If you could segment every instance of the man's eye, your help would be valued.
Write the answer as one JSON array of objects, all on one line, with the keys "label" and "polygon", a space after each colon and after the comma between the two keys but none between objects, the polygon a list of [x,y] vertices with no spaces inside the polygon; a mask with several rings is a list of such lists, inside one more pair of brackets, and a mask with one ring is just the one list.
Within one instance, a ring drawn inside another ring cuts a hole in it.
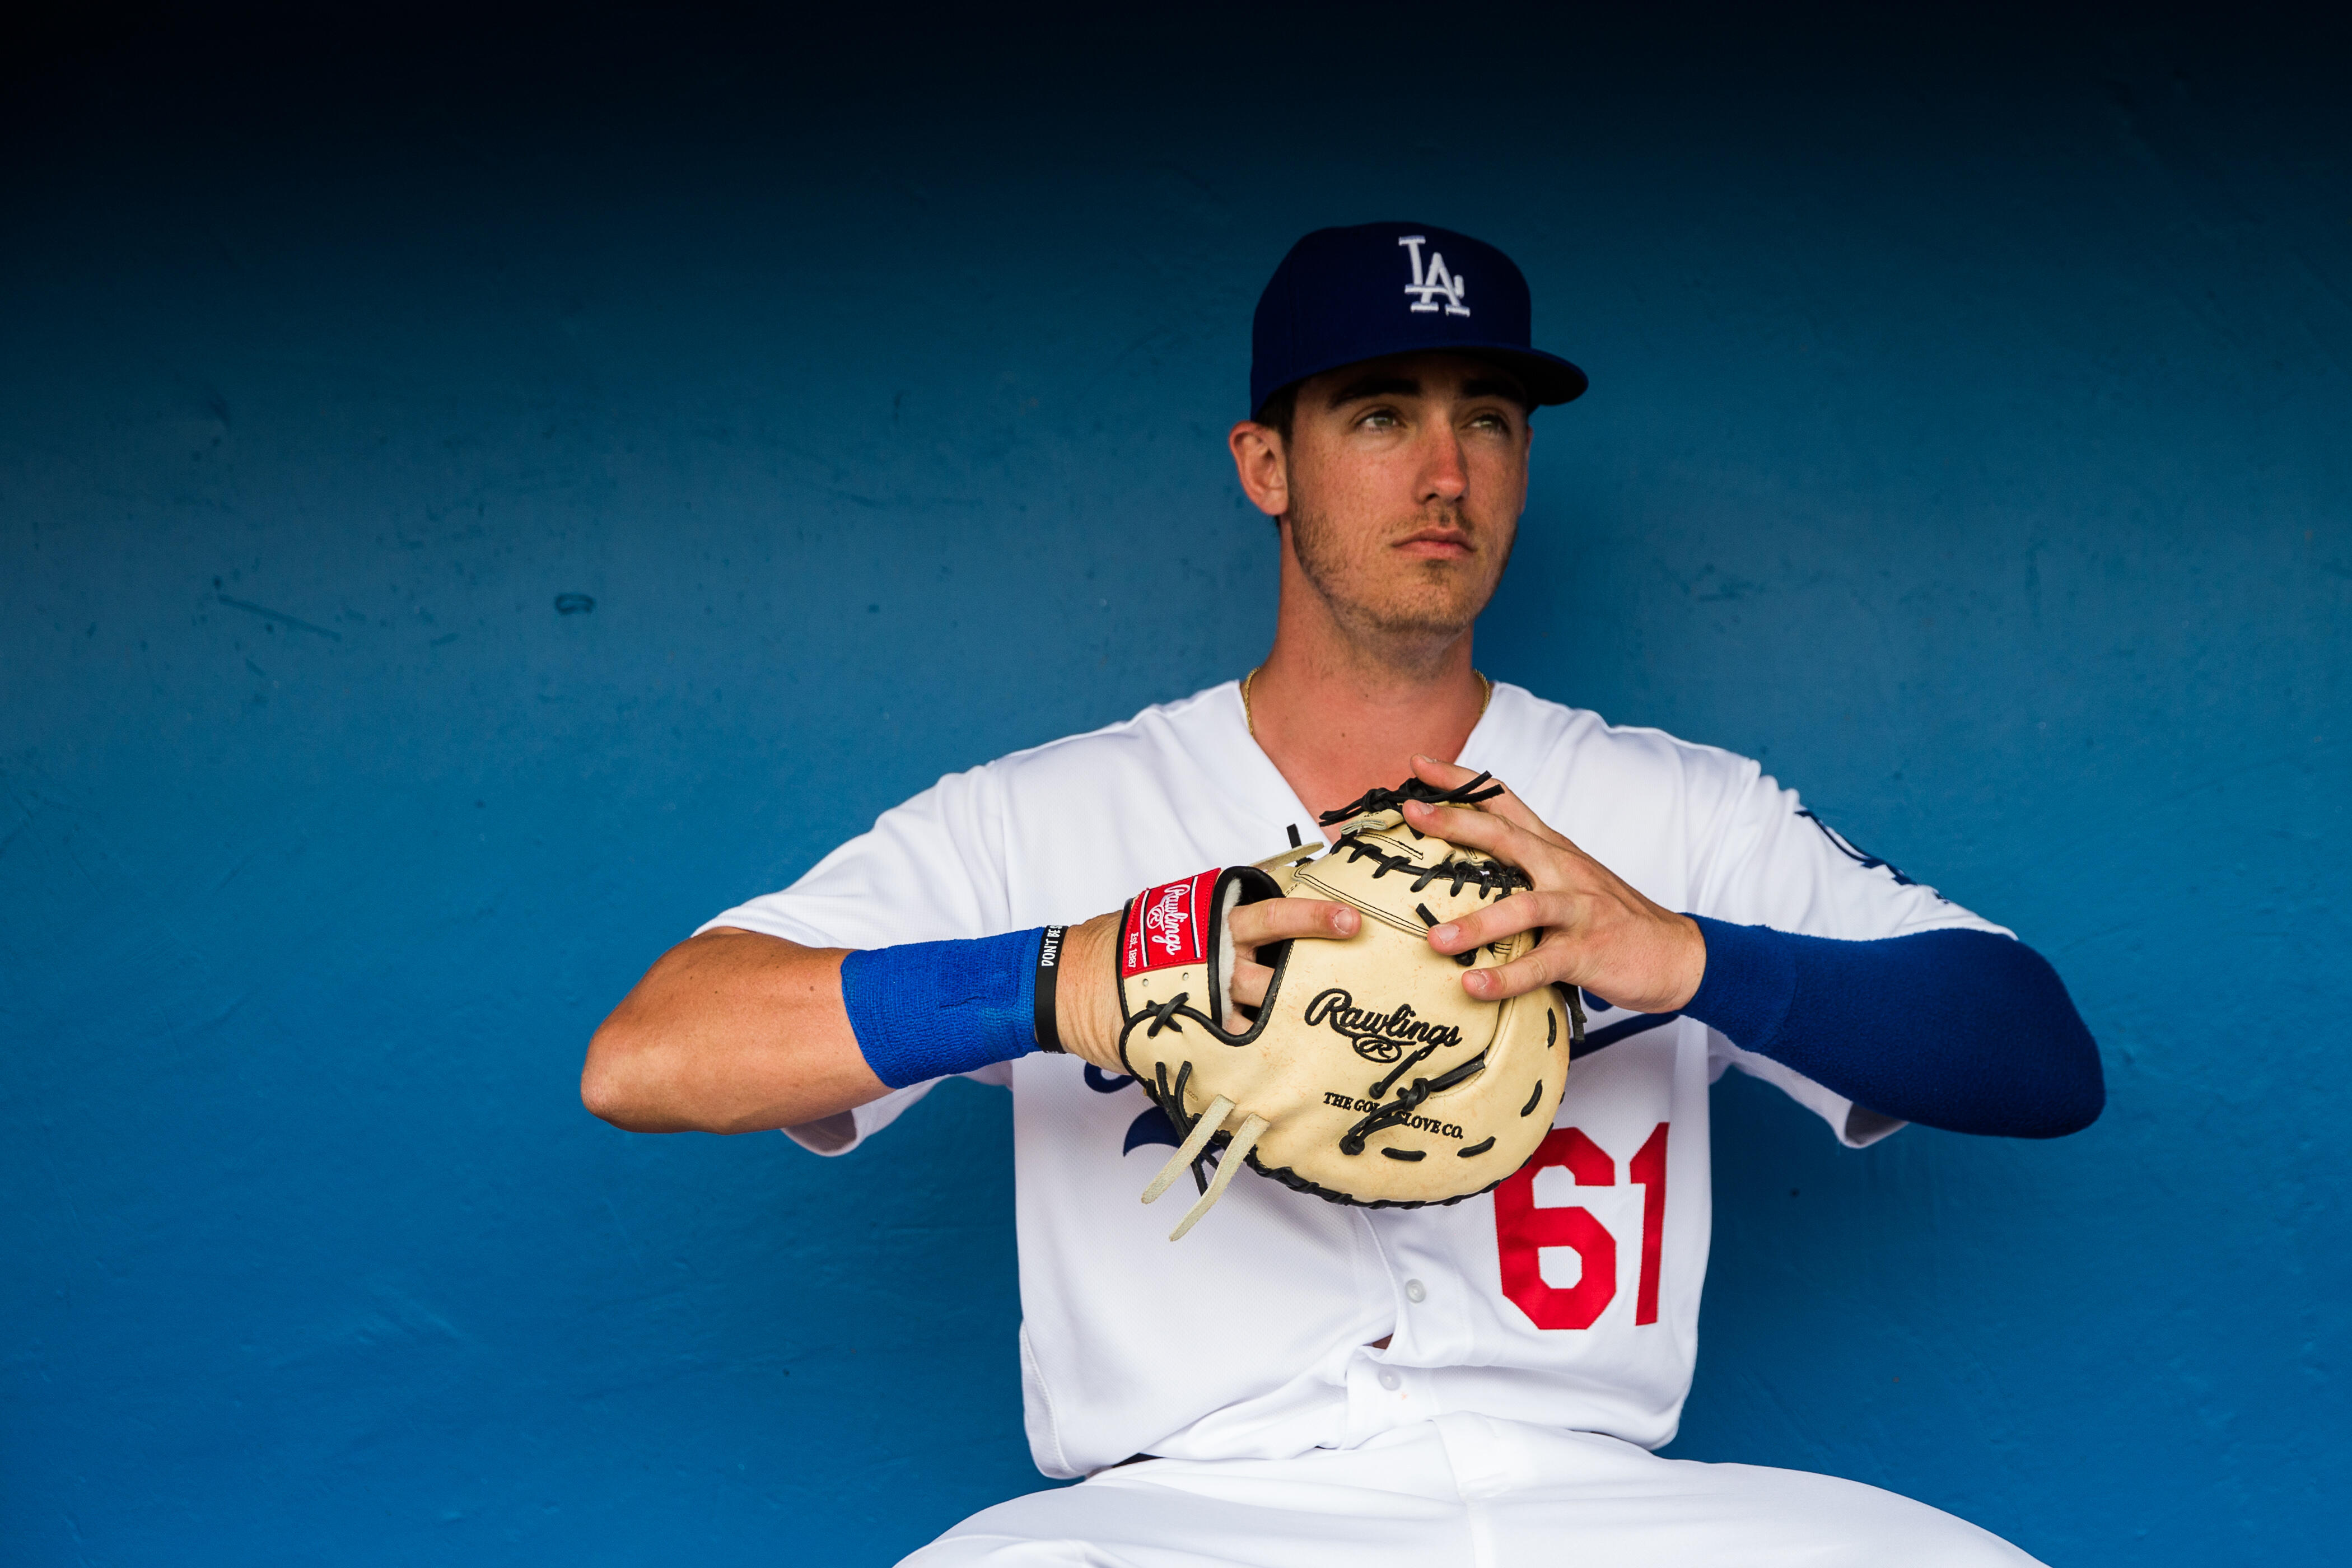
[{"label": "man's eye", "polygon": [[1365,427],[1384,429],[1393,427],[1400,422],[1394,411],[1386,409],[1375,409],[1366,413],[1360,420],[1360,425]]}]

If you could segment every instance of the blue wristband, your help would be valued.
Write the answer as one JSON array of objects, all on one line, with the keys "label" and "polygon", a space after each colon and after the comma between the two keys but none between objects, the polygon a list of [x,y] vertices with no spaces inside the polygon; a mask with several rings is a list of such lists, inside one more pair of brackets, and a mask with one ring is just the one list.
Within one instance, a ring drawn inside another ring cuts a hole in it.
[{"label": "blue wristband", "polygon": [[896,1089],[1011,1059],[1038,1049],[1035,991],[1044,927],[974,940],[924,942],[849,952],[840,968],[843,1002],[863,1056],[879,1079]]}]

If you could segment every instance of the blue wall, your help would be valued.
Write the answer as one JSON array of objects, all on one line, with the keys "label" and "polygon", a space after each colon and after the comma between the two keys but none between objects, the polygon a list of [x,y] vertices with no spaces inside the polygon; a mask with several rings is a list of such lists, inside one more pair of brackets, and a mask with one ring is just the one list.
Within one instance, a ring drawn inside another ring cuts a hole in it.
[{"label": "blue wall", "polygon": [[1768,1091],[1719,1089],[1717,1259],[1681,1455],[1824,1468],[1953,1507],[2059,1563],[2329,1561],[2352,1468],[2347,1357],[2347,737],[2352,737],[2352,126],[2331,40],[2239,22],[1769,23],[1678,15],[1643,31],[1421,6],[1318,27],[1267,12],[1156,35],[986,16],[863,34],[615,11],[485,28],[478,11],[343,32],[189,18],[56,38],[8,83],[0,321],[0,1555],[25,1563],[882,1562],[1035,1479],[1019,1436],[1005,1102],[955,1085],[866,1156],[824,1163],[773,1138],[629,1137],[585,1116],[573,1085],[588,1032],[648,961],[714,910],[776,885],[933,776],[1241,672],[1265,647],[1273,552],[1219,446],[1244,395],[1249,305],[1284,245],[1307,226],[1404,213],[1492,237],[1531,275],[1541,334],[1591,370],[1593,395],[1538,420],[1538,478],[1520,558],[1479,642],[1485,668],[1557,698],[1759,755],[1853,838],[2016,928],[2058,963],[2105,1050],[2111,1109],[2085,1135],[2037,1146],[1913,1132],[1856,1156]]}]

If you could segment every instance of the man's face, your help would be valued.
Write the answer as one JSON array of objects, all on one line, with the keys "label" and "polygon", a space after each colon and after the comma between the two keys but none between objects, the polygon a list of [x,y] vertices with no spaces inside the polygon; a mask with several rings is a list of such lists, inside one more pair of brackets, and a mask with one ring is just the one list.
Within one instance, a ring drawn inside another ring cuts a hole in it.
[{"label": "man's face", "polygon": [[1368,362],[1308,380],[1298,390],[1286,459],[1289,539],[1301,570],[1343,623],[1377,637],[1448,640],[1468,629],[1500,582],[1525,503],[1530,433],[1521,384],[1492,363],[1455,354],[1419,353]]}]

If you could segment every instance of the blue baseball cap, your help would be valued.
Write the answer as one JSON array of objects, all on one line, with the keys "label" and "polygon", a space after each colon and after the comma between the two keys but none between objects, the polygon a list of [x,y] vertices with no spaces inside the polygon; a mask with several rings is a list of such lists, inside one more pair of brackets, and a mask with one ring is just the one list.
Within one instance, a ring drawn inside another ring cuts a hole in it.
[{"label": "blue baseball cap", "polygon": [[1586,391],[1589,378],[1572,363],[1531,346],[1531,296],[1523,274],[1503,252],[1470,237],[1425,224],[1395,222],[1320,229],[1299,239],[1280,263],[1259,300],[1254,317],[1250,406],[1254,417],[1275,394],[1302,380],[1345,365],[1397,353],[1441,350],[1474,353],[1508,363],[1538,405],[1565,404]]}]

